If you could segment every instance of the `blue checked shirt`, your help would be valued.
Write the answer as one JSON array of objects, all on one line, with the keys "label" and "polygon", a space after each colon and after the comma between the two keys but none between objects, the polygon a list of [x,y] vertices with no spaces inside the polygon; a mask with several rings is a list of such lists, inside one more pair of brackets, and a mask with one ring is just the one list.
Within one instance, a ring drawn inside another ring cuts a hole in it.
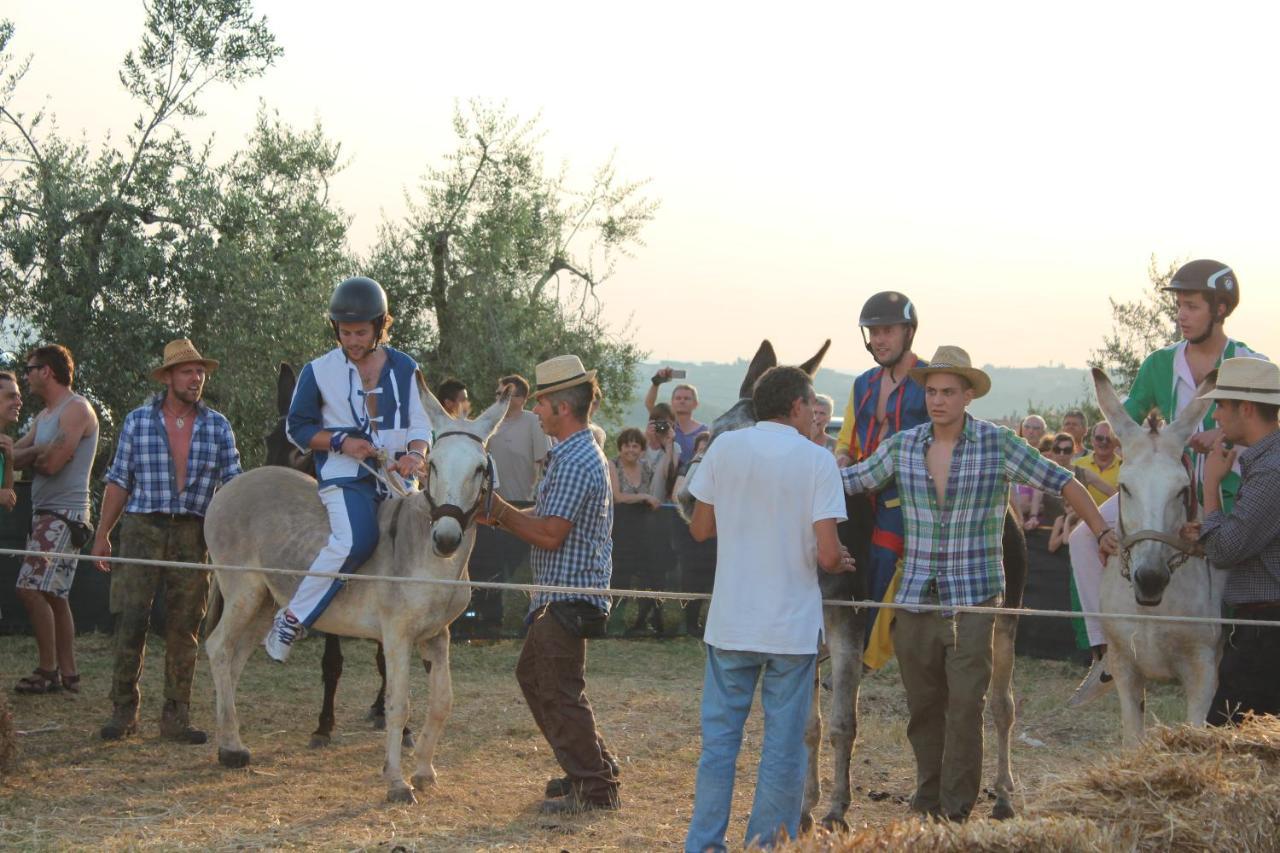
[{"label": "blue checked shirt", "polygon": [[131,513],[171,513],[203,517],[216,489],[241,472],[240,459],[231,425],[225,416],[198,402],[187,466],[185,488],[179,493],[171,454],[161,412],[162,393],[126,415],[118,440],[113,462],[105,477],[106,482],[115,484],[130,494],[125,511]]},{"label": "blue checked shirt", "polygon": [[841,472],[847,494],[878,490],[896,478],[905,524],[905,546],[902,581],[895,600],[901,604],[976,605],[1004,592],[1002,541],[1010,481],[1025,484],[1058,496],[1071,478],[1071,473],[1040,455],[1011,430],[967,415],[962,435],[955,448],[948,477],[945,506],[939,507],[934,483],[928,471],[926,457],[933,440],[932,422],[895,434],[868,459]]},{"label": "blue checked shirt", "polygon": [[[589,429],[583,429],[551,448],[547,453],[545,474],[538,486],[534,514],[540,517],[555,516],[572,522],[571,530],[559,549],[552,550],[532,547],[530,561],[535,584],[608,589],[612,571],[612,534],[614,511],[606,457],[594,440]],[[610,605],[609,597],[572,593],[538,593],[533,594],[530,613],[555,600],[586,600],[607,613]]]}]

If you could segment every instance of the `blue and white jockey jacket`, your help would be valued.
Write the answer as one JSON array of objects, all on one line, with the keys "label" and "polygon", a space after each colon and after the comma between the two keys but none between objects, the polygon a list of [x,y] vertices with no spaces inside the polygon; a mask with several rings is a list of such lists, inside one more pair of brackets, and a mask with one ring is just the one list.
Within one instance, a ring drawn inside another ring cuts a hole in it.
[{"label": "blue and white jockey jacket", "polygon": [[[304,366],[297,381],[286,422],[288,439],[303,451],[310,450],[309,441],[321,430],[340,431],[368,440],[394,458],[407,450],[410,442],[421,440],[429,443],[432,436],[431,427],[422,406],[415,377],[417,365],[411,356],[384,345],[387,360],[376,387],[367,392],[363,390],[358,371],[339,346]],[[321,487],[355,482],[373,475],[353,457],[314,450],[317,478]],[[376,395],[376,415],[370,419],[365,399]]]}]

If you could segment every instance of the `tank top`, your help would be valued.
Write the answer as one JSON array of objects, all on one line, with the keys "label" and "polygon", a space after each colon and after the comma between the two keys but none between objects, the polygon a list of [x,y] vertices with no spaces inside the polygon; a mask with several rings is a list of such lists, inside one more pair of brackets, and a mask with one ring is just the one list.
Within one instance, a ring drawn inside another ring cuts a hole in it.
[{"label": "tank top", "polygon": [[618,479],[620,491],[624,494],[649,494],[652,482],[653,470],[647,461],[642,458],[640,462],[641,474],[640,484],[633,484],[627,480],[620,458],[615,458],[613,461]]},{"label": "tank top", "polygon": [[[37,473],[33,480],[32,491],[32,509],[84,513],[87,520],[90,503],[89,480],[97,443],[98,429],[96,422],[79,441],[71,458],[56,474],[49,476]],[[66,406],[74,400],[86,400],[83,396],[72,393],[54,409],[41,412],[36,418],[34,441],[36,445],[49,443],[57,436],[59,429],[59,418]]]}]

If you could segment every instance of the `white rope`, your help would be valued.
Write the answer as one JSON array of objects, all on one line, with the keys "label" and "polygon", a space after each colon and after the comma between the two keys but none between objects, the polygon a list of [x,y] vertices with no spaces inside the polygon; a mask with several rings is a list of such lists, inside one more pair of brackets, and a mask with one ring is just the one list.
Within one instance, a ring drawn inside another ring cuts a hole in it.
[{"label": "white rope", "polygon": [[[709,600],[712,594],[649,590],[637,590],[466,580],[443,578],[350,574],[264,567],[170,561],[128,557],[95,557],[81,554],[0,548],[0,555],[45,557],[79,561],[130,564],[192,570],[274,574],[292,576],[412,584],[416,583],[533,593],[540,592],[582,594],[623,598],[642,598],[684,601]],[[905,604],[890,602],[839,600],[824,600],[822,605],[868,609],[907,610],[914,612],[975,613],[1023,617],[1036,616],[1059,618],[1089,618],[1168,623],[1232,625],[1280,628],[1280,621],[1232,619],[1218,617],[1172,616],[1156,614],[1126,614],[1022,608],[989,607],[973,605]]]}]

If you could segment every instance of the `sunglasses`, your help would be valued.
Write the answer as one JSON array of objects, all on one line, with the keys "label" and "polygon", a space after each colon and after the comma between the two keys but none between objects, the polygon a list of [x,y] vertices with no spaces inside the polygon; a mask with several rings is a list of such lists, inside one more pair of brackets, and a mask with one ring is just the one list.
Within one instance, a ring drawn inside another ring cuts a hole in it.
[{"label": "sunglasses", "polygon": [[1058,454],[1070,454],[1074,452],[1074,446],[1054,446],[1051,451]]},{"label": "sunglasses", "polygon": [[1103,445],[1110,444],[1112,441],[1111,437],[1106,435],[1097,435],[1093,437],[1092,442],[1095,444],[1101,444]]}]

